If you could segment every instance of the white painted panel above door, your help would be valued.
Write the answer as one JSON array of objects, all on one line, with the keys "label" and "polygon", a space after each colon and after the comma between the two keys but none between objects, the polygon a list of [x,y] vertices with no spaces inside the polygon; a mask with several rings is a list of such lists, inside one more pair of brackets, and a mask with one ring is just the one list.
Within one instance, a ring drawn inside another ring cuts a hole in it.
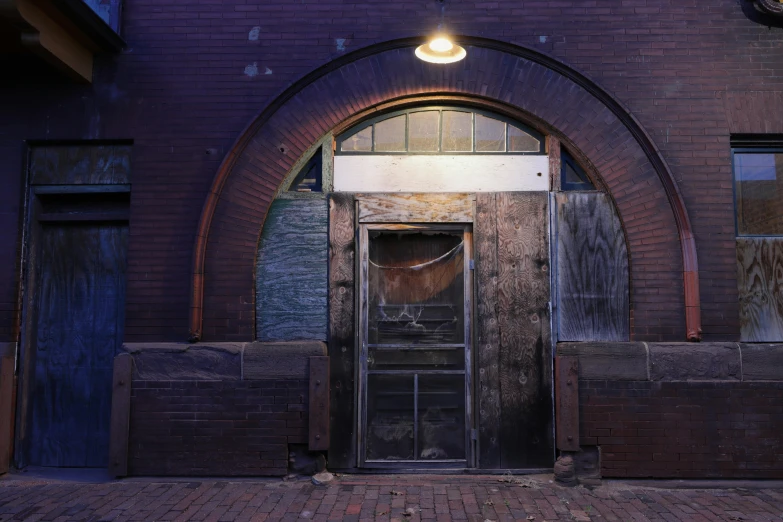
[{"label": "white painted panel above door", "polygon": [[341,192],[468,192],[549,191],[549,161],[547,155],[335,155],[334,160],[334,191]]}]

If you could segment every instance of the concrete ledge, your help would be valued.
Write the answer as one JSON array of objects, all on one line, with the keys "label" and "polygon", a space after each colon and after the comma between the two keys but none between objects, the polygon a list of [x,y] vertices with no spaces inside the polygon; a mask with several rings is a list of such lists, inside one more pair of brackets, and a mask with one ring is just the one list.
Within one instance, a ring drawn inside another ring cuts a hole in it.
[{"label": "concrete ledge", "polygon": [[123,350],[132,356],[134,362],[133,379],[149,381],[195,381],[253,380],[290,378],[308,379],[309,375],[309,357],[327,355],[326,344],[320,341],[295,341],[291,342],[211,343],[123,343]]},{"label": "concrete ledge", "polygon": [[783,344],[755,344],[741,343],[740,348],[742,355],[742,364],[743,380],[751,381],[764,380],[771,380],[778,381],[783,380]]},{"label": "concrete ledge", "polygon": [[249,343],[245,346],[243,358],[243,379],[249,380],[275,378],[296,378],[309,379],[309,357],[314,356],[327,356],[327,348],[325,343],[318,341],[295,341],[293,342],[259,342]]},{"label": "concrete ledge", "polygon": [[680,382],[687,381],[783,381],[783,344],[741,343],[728,342],[696,343],[570,342],[557,343],[557,356],[577,356],[579,360],[579,380],[656,381]]},{"label": "concrete ledge", "polygon": [[613,343],[598,343],[587,342],[583,343],[557,343],[557,356],[577,356],[579,360],[579,379],[584,380],[648,380],[648,362],[647,349],[644,343],[621,342]]},{"label": "concrete ledge", "polygon": [[244,343],[200,343],[196,344],[176,343],[125,343],[122,348],[134,358],[133,379],[155,381],[186,380],[241,380],[241,360]]},{"label": "concrete ledge", "polygon": [[648,343],[650,371],[650,380],[655,381],[721,380],[741,380],[741,368],[740,351],[737,343],[711,343],[707,344],[693,343]]}]

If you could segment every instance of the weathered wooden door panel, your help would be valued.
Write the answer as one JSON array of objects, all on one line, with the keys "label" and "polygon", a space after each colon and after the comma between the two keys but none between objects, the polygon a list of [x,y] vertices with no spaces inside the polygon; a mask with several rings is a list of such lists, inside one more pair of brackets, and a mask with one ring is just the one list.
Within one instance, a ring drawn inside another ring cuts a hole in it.
[{"label": "weathered wooden door panel", "polygon": [[479,429],[479,455],[478,462],[480,467],[490,469],[500,468],[500,424],[501,420],[500,399],[500,376],[499,372],[500,334],[497,319],[497,221],[495,193],[478,193],[476,197],[476,217],[474,225],[475,251],[476,309],[476,339],[478,423]]},{"label": "weathered wooden door panel", "polygon": [[619,219],[608,196],[602,193],[563,192],[556,195],[557,214],[557,281],[558,341],[628,341],[630,332],[628,259],[625,238]]},{"label": "weathered wooden door panel", "polygon": [[354,285],[356,240],[355,217],[355,200],[352,194],[336,193],[329,195],[329,328],[328,349],[330,368],[330,427],[329,466],[336,469],[356,467],[355,440],[354,376],[355,368],[355,318]]},{"label": "weathered wooden door panel", "polygon": [[480,466],[487,468],[523,468],[552,466],[554,455],[552,398],[552,364],[549,308],[550,290],[549,256],[548,195],[544,192],[482,194],[477,198],[476,241],[477,249],[476,274],[477,280],[478,342],[480,453]]},{"label": "weathered wooden door panel", "polygon": [[34,375],[31,392],[30,465],[77,467],[102,467],[107,466],[113,359],[122,341],[125,295],[126,257],[128,230],[124,225],[86,225],[42,226],[39,233],[39,260],[36,285],[38,289],[33,347],[34,353]]}]

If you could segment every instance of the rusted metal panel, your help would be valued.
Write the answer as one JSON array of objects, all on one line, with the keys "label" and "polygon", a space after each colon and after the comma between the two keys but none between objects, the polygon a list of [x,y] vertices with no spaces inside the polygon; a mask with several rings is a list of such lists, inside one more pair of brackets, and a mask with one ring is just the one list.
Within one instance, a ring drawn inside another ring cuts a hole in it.
[{"label": "rusted metal panel", "polygon": [[314,451],[324,451],[329,449],[329,356],[314,356],[310,357],[309,374],[309,450]]},{"label": "rusted metal panel", "polygon": [[109,456],[109,473],[115,477],[123,477],[127,475],[129,428],[133,358],[130,354],[120,354],[114,359],[110,429]]},{"label": "rusted metal panel", "polygon": [[555,360],[556,412],[556,432],[557,448],[562,451],[579,451],[580,447],[579,438],[579,405],[578,382],[578,356],[557,356]]},{"label": "rusted metal panel", "polygon": [[469,223],[473,221],[473,204],[476,197],[472,194],[447,194],[401,193],[399,194],[360,194],[356,196],[359,203],[359,222],[364,223],[380,222],[391,223],[430,223],[434,222],[447,223]]}]

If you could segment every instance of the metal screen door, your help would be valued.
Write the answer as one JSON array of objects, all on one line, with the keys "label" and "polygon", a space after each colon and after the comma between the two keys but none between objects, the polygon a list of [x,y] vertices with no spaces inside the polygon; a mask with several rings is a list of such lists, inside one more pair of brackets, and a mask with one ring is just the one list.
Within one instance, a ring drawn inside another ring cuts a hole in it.
[{"label": "metal screen door", "polygon": [[467,467],[472,461],[470,389],[471,289],[470,255],[472,234],[468,225],[412,225],[366,224],[360,226],[360,387],[359,452],[360,466],[407,465],[414,468],[431,465]]}]

